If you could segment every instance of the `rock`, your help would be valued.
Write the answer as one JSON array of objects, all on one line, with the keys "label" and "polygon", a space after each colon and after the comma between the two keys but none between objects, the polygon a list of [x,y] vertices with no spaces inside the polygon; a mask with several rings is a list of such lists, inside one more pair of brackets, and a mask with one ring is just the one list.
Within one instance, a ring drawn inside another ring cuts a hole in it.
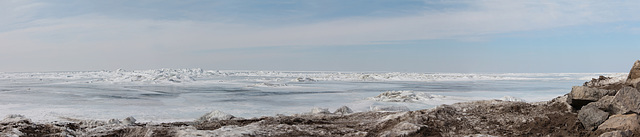
[{"label": "rock", "polygon": [[408,134],[417,132],[422,126],[420,125],[415,124],[406,122],[402,122],[400,123],[395,125],[391,130],[383,132],[380,136],[407,136]]},{"label": "rock", "polygon": [[317,108],[313,108],[311,112],[311,114],[331,114],[331,112],[327,109],[329,108],[323,108],[315,107]]},{"label": "rock", "polygon": [[229,120],[233,118],[234,118],[234,116],[223,112],[218,110],[215,110],[208,113],[207,113],[199,118],[198,121],[203,122],[210,121],[225,120]]},{"label": "rock", "polygon": [[626,77],[611,77],[599,76],[599,78],[594,78],[590,81],[584,83],[583,86],[584,86],[592,88],[609,89],[610,90],[618,90],[623,87],[626,80]]},{"label": "rock", "polygon": [[640,79],[637,78],[640,78],[640,60],[637,60],[634,64],[630,71],[626,81],[628,82],[626,83],[634,84],[640,82]]},{"label": "rock", "polygon": [[[106,121],[90,120],[80,120],[75,122],[19,123],[0,124],[0,136],[8,135],[23,136],[156,136],[296,136],[457,136],[532,136],[597,136],[596,132],[585,130],[578,120],[576,114],[567,111],[566,104],[555,102],[542,103],[535,105],[523,102],[515,102],[488,100],[452,104],[430,109],[402,112],[362,112],[345,115],[310,115],[306,114],[287,116],[268,116],[239,120],[229,120],[205,121],[211,117],[218,117],[221,112],[213,112],[203,116],[204,122],[139,123],[130,125],[118,124],[110,124]],[[408,108],[404,106],[396,106],[394,107],[376,107],[379,108]],[[23,118],[18,115],[11,118]]]},{"label": "rock", "polygon": [[381,111],[388,112],[399,112],[410,111],[410,109],[408,107],[404,106],[372,106],[370,107],[371,111],[375,111],[377,112]]},{"label": "rock", "polygon": [[572,112],[573,110],[572,106],[568,103],[568,94],[564,94],[566,95],[560,96],[555,98],[550,101],[544,102],[535,102],[531,104],[534,104],[541,105],[549,103],[550,104],[561,104],[561,105],[566,107],[566,111],[568,112]]},{"label": "rock", "polygon": [[620,108],[620,110],[617,114],[622,114],[630,112],[640,113],[640,93],[637,89],[627,86],[626,86],[624,87],[618,91],[613,100],[616,106],[614,107]]},{"label": "rock", "polygon": [[630,130],[620,130],[616,131],[612,131],[601,134],[599,137],[631,137],[633,136],[633,132]]},{"label": "rock", "polygon": [[597,101],[601,98],[608,95],[612,95],[611,96],[616,94],[616,90],[610,90],[594,88],[590,88],[585,86],[573,86],[571,91],[569,94],[569,99],[567,100],[569,104],[571,104],[573,108],[579,109],[583,106],[591,102],[593,102]]},{"label": "rock", "polygon": [[125,118],[122,122],[123,124],[128,125],[134,125],[136,121],[137,120],[133,117],[132,116]]},{"label": "rock", "polygon": [[346,106],[343,106],[339,108],[334,112],[334,114],[338,114],[343,115],[353,113],[353,112],[350,108]]},{"label": "rock", "polygon": [[595,107],[596,106],[588,105],[579,110],[578,113],[578,118],[579,120],[586,129],[590,130],[594,130],[608,118],[608,113]]},{"label": "rock", "polygon": [[599,100],[596,102],[592,102],[584,106],[583,107],[583,108],[588,107],[594,107],[609,113],[609,115],[619,114],[623,114],[622,110],[621,110],[620,106],[614,103],[614,96],[606,96],[604,97],[603,97]]},{"label": "rock", "polygon": [[604,130],[602,131],[613,130],[636,130],[640,129],[640,123],[639,125],[640,120],[637,114],[627,114],[625,115],[613,115],[607,120],[599,126],[598,125],[598,130]]}]

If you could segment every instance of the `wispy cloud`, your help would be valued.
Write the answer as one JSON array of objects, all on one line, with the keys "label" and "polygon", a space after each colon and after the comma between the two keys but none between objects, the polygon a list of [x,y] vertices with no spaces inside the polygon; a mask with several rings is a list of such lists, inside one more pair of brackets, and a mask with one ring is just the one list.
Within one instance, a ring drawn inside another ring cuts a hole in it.
[{"label": "wispy cloud", "polygon": [[[281,46],[367,45],[416,40],[445,39],[476,40],[489,39],[495,34],[548,29],[569,26],[583,25],[622,21],[638,21],[640,12],[639,3],[632,1],[621,1],[611,2],[572,0],[566,1],[528,1],[491,0],[487,1],[425,1],[423,9],[418,10],[412,9],[412,13],[402,12],[380,16],[371,16],[367,14],[358,14],[345,17],[324,18],[308,21],[290,22],[295,20],[288,19],[286,14],[270,20],[277,22],[280,18],[286,26],[275,23],[263,24],[252,19],[239,19],[232,16],[241,16],[228,11],[224,12],[209,11],[200,13],[196,11],[183,11],[175,8],[157,13],[178,12],[190,17],[162,18],[139,18],[108,14],[102,12],[90,11],[85,14],[74,14],[67,16],[50,16],[41,12],[59,12],[48,7],[48,2],[18,1],[5,1],[1,2],[0,29],[0,54],[6,56],[18,56],[28,54],[44,58],[58,56],[52,54],[76,54],[81,51],[87,54],[107,52],[113,54],[137,52],[137,56],[151,56],[173,52],[185,52],[197,50],[213,50],[218,49]],[[135,9],[127,8],[131,11],[148,11],[144,14],[153,14],[147,9]],[[445,7],[432,8],[432,5],[454,5]],[[194,19],[194,17],[204,17],[212,19]],[[199,16],[204,14],[212,14],[209,16]],[[305,9],[290,9],[293,11]],[[270,18],[277,16],[266,16]]]},{"label": "wispy cloud", "polygon": [[[49,45],[53,43],[62,43],[66,45],[128,45],[125,47],[150,46],[157,45],[215,49],[220,48],[271,46],[338,45],[351,45],[374,44],[378,41],[393,41],[435,39],[469,37],[519,31],[533,30],[575,25],[627,20],[634,20],[636,15],[623,13],[637,13],[634,7],[639,4],[629,3],[621,3],[582,1],[559,2],[555,1],[528,1],[524,2],[516,1],[465,1],[460,3],[469,8],[434,11],[430,10],[414,15],[391,17],[358,17],[320,21],[316,22],[291,26],[263,26],[258,23],[249,22],[241,24],[234,24],[204,21],[173,20],[128,19],[92,14],[60,18],[39,18],[30,20],[28,27],[2,32],[0,38],[4,38],[5,42],[25,44],[35,42],[44,45]],[[3,16],[4,20],[15,20],[19,16],[28,13],[40,4],[25,4],[12,9],[9,16]]]}]

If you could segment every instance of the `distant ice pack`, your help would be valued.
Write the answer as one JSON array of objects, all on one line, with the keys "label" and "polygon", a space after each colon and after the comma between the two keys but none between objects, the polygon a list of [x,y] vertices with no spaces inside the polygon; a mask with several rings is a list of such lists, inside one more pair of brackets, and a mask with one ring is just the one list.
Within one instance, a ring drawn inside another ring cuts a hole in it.
[{"label": "distant ice pack", "polygon": [[[64,72],[40,72],[18,73],[0,73],[0,79],[85,79],[89,83],[101,82],[114,83],[142,83],[146,84],[151,83],[188,83],[209,78],[222,77],[243,77],[261,79],[267,78],[280,79],[285,79],[285,81],[298,82],[338,81],[461,81],[484,80],[552,80],[556,79],[571,80],[589,80],[593,77],[584,77],[585,74],[600,75],[606,75],[612,77],[626,77],[625,73],[412,73],[390,72],[372,72],[368,73],[354,72],[306,72],[262,71],[235,71],[205,70],[197,68],[195,69],[168,69],[134,70],[132,71],[120,69],[113,71],[104,70],[100,71]],[[254,86],[284,86],[282,85],[273,85],[267,83]]]}]

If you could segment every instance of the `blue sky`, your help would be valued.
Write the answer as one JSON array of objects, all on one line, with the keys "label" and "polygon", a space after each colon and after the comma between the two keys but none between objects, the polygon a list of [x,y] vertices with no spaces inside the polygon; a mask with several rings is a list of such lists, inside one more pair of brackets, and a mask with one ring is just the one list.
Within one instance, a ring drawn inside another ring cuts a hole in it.
[{"label": "blue sky", "polygon": [[375,71],[430,72],[460,72],[464,73],[489,72],[627,72],[635,60],[640,59],[640,1],[592,1],[588,0],[534,1],[491,0],[482,1],[468,0],[452,1],[430,0],[381,0],[377,1],[351,0],[325,0],[319,1],[299,0],[265,1],[223,0],[147,1],[126,1],[48,0],[44,1],[18,0],[0,0],[0,72],[101,70],[173,68],[232,69],[246,70]]}]

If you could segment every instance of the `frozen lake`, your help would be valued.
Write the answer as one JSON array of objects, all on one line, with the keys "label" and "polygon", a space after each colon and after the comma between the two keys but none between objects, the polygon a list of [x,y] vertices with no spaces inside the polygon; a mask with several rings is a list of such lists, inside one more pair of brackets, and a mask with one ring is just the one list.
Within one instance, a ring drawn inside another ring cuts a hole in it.
[{"label": "frozen lake", "polygon": [[[572,86],[581,85],[585,82],[600,75],[619,77],[627,76],[625,73],[497,73],[489,74],[433,73],[342,72],[287,72],[265,71],[224,71],[193,69],[159,69],[155,70],[129,71],[124,70],[108,71],[26,73],[0,73],[0,115],[21,114],[36,121],[52,121],[67,117],[71,118],[104,120],[132,116],[143,122],[191,121],[212,110],[219,110],[240,117],[248,117],[270,116],[278,114],[291,114],[308,112],[315,107],[328,108],[332,111],[344,105],[356,111],[369,111],[372,106],[406,106],[412,110],[432,108],[437,105],[474,100],[499,99],[508,96],[522,99],[528,102],[545,101],[570,92]],[[405,102],[388,102],[370,99],[386,91],[400,91],[412,95],[427,95],[427,97]]]}]

